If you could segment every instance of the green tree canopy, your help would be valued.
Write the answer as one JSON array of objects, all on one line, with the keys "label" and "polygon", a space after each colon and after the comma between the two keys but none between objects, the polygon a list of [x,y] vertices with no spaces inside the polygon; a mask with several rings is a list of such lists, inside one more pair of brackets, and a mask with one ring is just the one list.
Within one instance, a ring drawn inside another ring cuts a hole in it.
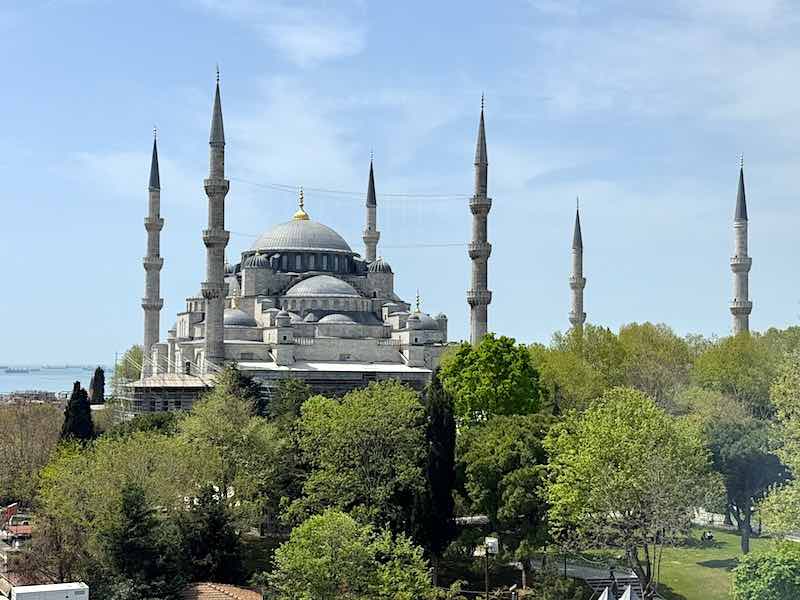
[{"label": "green tree canopy", "polygon": [[494,416],[483,424],[466,430],[458,439],[458,466],[473,514],[485,514],[489,517],[492,529],[500,534],[502,544],[512,552],[512,556],[526,565],[533,552],[543,545],[547,536],[545,522],[547,506],[542,497],[542,489],[547,476],[547,456],[542,443],[550,424],[550,419],[539,415]]},{"label": "green tree canopy", "polygon": [[322,514],[311,517],[292,531],[290,539],[277,550],[275,556],[275,569],[265,578],[268,584],[268,596],[277,600],[429,600],[435,597],[435,591],[430,582],[427,563],[423,559],[421,549],[415,546],[402,534],[394,536],[387,530],[376,530],[370,525],[361,525],[349,515],[329,509]]},{"label": "green tree canopy", "polygon": [[695,507],[702,505],[709,486],[709,455],[694,431],[669,415],[641,392],[628,388],[616,388],[607,392],[583,414],[570,413],[548,433],[544,443],[550,457],[550,475],[545,496],[550,505],[549,518],[555,531],[573,528],[588,544],[611,543],[623,549],[628,563],[643,583],[649,597],[655,593],[653,566],[663,545],[688,528]]},{"label": "green tree canopy", "polygon": [[141,371],[144,355],[142,345],[134,345],[130,347],[116,363],[114,373],[115,382],[128,382],[138,380],[141,376]]},{"label": "green tree canopy", "polygon": [[769,400],[769,388],[776,374],[778,364],[776,358],[759,337],[746,332],[732,337],[724,338],[709,348],[696,359],[692,372],[692,380],[701,386],[731,396],[743,404],[755,417],[770,417],[773,410]]},{"label": "green tree canopy", "polygon": [[688,383],[692,360],[691,352],[686,341],[678,336],[666,325],[646,322],[642,324],[634,323],[622,326],[619,333],[619,340],[624,352],[624,359],[622,365],[626,385],[642,391],[650,397],[659,405],[671,412],[675,411],[675,397],[679,390]]},{"label": "green tree canopy", "polygon": [[539,374],[534,367],[527,348],[511,338],[503,336],[498,338],[488,333],[476,347],[465,343],[444,356],[441,363],[441,377],[444,388],[455,399],[456,415],[466,423],[480,422],[492,415],[525,414],[535,412],[540,404]]},{"label": "green tree canopy", "polygon": [[785,542],[768,551],[754,553],[743,557],[738,566],[734,569],[733,600],[795,600],[800,597],[800,545],[792,542]]},{"label": "green tree canopy", "polygon": [[300,447],[312,470],[303,488],[304,497],[293,506],[293,513],[319,512],[329,506],[348,511],[357,509],[375,523],[388,524],[395,530],[409,530],[410,514],[414,499],[425,490],[424,468],[427,454],[425,439],[425,413],[417,393],[394,380],[386,380],[346,394],[340,402],[317,395],[303,405],[301,418],[298,425]]}]

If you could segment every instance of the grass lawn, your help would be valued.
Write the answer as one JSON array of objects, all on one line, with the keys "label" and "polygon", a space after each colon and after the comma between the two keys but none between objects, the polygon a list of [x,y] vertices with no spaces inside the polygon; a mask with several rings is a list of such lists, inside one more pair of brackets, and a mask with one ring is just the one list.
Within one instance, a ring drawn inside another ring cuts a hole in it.
[{"label": "grass lawn", "polygon": [[[661,567],[661,578],[660,595],[669,600],[729,600],[732,580],[731,570],[735,567],[741,554],[739,535],[725,531],[714,530],[714,541],[710,544],[703,545],[699,540],[702,530],[696,528],[692,533],[692,541],[683,547],[664,549]],[[751,552],[765,547],[771,543],[769,539],[751,538]]]}]

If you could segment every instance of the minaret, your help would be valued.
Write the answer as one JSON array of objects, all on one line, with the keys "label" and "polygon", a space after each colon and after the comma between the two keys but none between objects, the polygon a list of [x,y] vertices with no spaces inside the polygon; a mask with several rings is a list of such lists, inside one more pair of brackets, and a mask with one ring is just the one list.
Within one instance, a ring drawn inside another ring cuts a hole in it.
[{"label": "minaret", "polygon": [[572,274],[569,280],[570,287],[572,291],[572,297],[571,310],[569,314],[569,320],[573,328],[577,331],[582,330],[586,317],[584,310],[584,290],[586,283],[586,279],[583,275],[583,247],[579,209],[579,205],[576,205],[576,211],[572,247]]},{"label": "minaret", "polygon": [[146,273],[145,288],[145,296],[142,300],[142,307],[144,311],[144,340],[143,344],[144,354],[142,370],[142,378],[154,373],[150,359],[151,347],[159,341],[159,333],[160,311],[163,305],[163,300],[160,296],[160,274],[163,264],[163,259],[160,255],[160,234],[164,224],[164,219],[160,217],[160,180],[157,148],[156,129],[154,135],[148,191],[148,215],[143,222],[147,233],[147,254],[143,259],[143,265]]},{"label": "minaret", "polygon": [[[204,181],[205,192],[208,198],[208,229],[203,231],[203,240],[207,250],[207,258],[206,281],[202,283],[202,293],[206,301],[205,324],[205,361],[218,365],[224,360],[224,343],[223,321],[225,292],[224,273],[225,249],[229,239],[229,232],[225,230],[225,198],[229,189],[229,181],[225,179],[224,152],[225,145],[219,81],[218,70],[209,143],[210,153],[209,176]],[[209,372],[208,365],[203,365],[204,372]]]},{"label": "minaret", "polygon": [[376,227],[376,213],[377,205],[374,180],[373,165],[372,155],[370,161],[369,177],[366,204],[366,227],[362,238],[365,244],[366,253],[365,257],[368,263],[376,260],[377,252],[377,245],[380,238],[380,233]]},{"label": "minaret", "polygon": [[472,238],[468,252],[472,265],[471,289],[467,291],[467,299],[470,306],[470,340],[473,345],[477,345],[488,331],[488,305],[491,301],[492,295],[488,288],[488,259],[491,253],[491,245],[487,241],[487,217],[493,201],[487,195],[488,164],[485,135],[484,114],[484,101],[482,96],[480,117],[475,158],[475,190],[470,202],[470,209],[473,215]]},{"label": "minaret", "polygon": [[733,274],[733,299],[730,305],[730,310],[733,317],[733,334],[736,335],[743,332],[749,332],[749,316],[752,310],[752,303],[749,299],[749,272],[753,261],[748,255],[748,221],[743,170],[743,158],[740,158],[740,168],[737,198],[734,221],[734,234],[735,238],[734,253],[730,261]]}]

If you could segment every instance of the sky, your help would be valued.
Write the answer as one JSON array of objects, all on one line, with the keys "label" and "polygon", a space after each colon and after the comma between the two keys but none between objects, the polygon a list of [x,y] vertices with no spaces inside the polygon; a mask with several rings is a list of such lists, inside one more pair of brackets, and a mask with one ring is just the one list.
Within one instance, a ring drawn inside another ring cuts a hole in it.
[{"label": "sky", "polygon": [[800,278],[798,272],[800,93],[800,4],[775,0],[667,0],[655,3],[586,0],[416,1],[191,0],[120,2],[109,0],[0,0],[0,43],[4,88],[0,98],[0,172],[3,182],[0,252],[5,291],[0,296],[0,363],[68,362],[107,363],[141,338],[148,172],[153,126],[158,127],[162,196],[162,337],[203,279],[206,253],[200,236],[208,213],[202,182],[208,167],[208,139],[216,64],[220,67],[230,189],[226,205],[232,263],[264,231],[289,219],[296,209],[295,186],[304,185],[307,212],[343,235],[360,253],[370,152],[374,153],[380,240],[378,251],[393,267],[397,292],[411,302],[419,289],[423,311],[448,314],[451,339],[468,336],[469,242],[475,142],[481,94],[485,93],[490,195],[490,329],[523,342],[548,342],[553,332],[568,328],[570,257],[576,195],[581,197],[587,320],[616,329],[627,322],[664,322],[681,334],[727,335],[730,331],[732,227],[740,152],[744,157],[750,224],[752,329],[796,325],[800,311]]}]

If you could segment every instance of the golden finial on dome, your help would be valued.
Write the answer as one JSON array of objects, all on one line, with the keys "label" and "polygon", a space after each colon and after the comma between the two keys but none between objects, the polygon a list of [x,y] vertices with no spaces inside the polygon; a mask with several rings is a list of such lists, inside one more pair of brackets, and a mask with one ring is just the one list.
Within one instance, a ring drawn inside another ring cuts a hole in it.
[{"label": "golden finial on dome", "polygon": [[299,191],[299,210],[294,214],[293,219],[296,220],[309,220],[310,218],[308,214],[304,209],[304,195],[303,188],[304,187],[300,186]]}]

